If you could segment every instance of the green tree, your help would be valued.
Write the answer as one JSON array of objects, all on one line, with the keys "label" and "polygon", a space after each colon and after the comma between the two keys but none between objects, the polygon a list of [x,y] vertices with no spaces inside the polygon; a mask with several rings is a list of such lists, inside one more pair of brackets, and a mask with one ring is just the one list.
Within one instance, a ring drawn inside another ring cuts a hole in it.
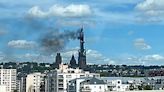
[{"label": "green tree", "polygon": [[145,85],[143,89],[146,90],[152,90],[153,88],[149,85]]},{"label": "green tree", "polygon": [[131,84],[130,83],[129,90],[134,90],[134,86],[135,85]]}]

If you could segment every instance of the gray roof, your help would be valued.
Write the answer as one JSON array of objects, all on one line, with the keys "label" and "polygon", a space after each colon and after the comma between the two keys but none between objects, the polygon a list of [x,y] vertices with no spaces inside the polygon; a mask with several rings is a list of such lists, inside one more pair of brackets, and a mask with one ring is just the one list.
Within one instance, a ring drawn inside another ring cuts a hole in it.
[{"label": "gray roof", "polygon": [[83,79],[86,80],[92,78],[90,77],[85,77],[81,78],[78,78],[70,80],[69,82],[74,82],[79,79]]},{"label": "gray roof", "polygon": [[133,81],[133,80],[138,81],[144,81],[146,77],[135,77],[137,78],[133,77],[102,77],[99,79],[106,80],[121,80],[122,82]]},{"label": "gray roof", "polygon": [[93,78],[87,79],[84,81],[80,83],[84,84],[82,83],[86,84],[84,83],[91,84],[107,84],[102,80],[98,79],[94,77]]}]

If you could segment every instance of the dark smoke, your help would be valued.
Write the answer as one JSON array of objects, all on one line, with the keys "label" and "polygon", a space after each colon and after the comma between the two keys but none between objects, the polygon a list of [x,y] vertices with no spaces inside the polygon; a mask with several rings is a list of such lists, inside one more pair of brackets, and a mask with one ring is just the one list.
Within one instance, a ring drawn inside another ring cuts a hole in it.
[{"label": "dark smoke", "polygon": [[45,34],[40,40],[40,45],[44,53],[45,52],[49,54],[50,54],[63,50],[67,44],[70,40],[74,40],[78,38],[79,30],[75,31],[68,31],[60,32],[58,30],[52,31],[51,31]]}]

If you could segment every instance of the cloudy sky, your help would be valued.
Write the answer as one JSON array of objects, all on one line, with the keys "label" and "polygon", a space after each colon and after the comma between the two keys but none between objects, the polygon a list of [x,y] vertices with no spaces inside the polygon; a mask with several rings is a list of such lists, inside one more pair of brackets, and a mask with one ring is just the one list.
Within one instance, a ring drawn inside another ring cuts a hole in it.
[{"label": "cloudy sky", "polygon": [[55,52],[61,52],[63,57],[64,62],[68,62],[73,53],[77,57],[79,42],[77,39],[70,39],[62,38],[57,42],[52,44],[61,44],[54,51],[54,49],[48,54],[44,54],[50,51],[41,46],[41,42],[43,38],[48,37],[49,39],[49,33],[52,32],[56,35],[59,35],[69,31],[70,32],[76,32],[80,27],[84,26],[85,38],[85,44],[87,56],[87,63],[93,64],[111,64],[150,65],[164,65],[164,40],[163,42],[164,36],[164,0],[16,0],[0,0],[0,43],[0,62],[15,61],[20,62],[27,61],[54,62]]}]

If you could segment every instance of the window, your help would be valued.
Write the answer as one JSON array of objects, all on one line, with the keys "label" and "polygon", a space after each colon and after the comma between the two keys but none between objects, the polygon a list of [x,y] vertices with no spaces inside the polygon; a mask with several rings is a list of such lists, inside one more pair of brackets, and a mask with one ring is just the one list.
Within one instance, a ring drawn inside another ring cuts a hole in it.
[{"label": "window", "polygon": [[80,79],[82,77],[85,77],[85,75],[80,75]]},{"label": "window", "polygon": [[62,82],[63,82],[63,79],[60,79],[57,81]]},{"label": "window", "polygon": [[58,75],[59,78],[63,78],[63,75]]},{"label": "window", "polygon": [[70,75],[66,75],[66,78],[72,78],[72,76]]},{"label": "window", "polygon": [[71,73],[76,73],[73,71],[71,71]]}]

